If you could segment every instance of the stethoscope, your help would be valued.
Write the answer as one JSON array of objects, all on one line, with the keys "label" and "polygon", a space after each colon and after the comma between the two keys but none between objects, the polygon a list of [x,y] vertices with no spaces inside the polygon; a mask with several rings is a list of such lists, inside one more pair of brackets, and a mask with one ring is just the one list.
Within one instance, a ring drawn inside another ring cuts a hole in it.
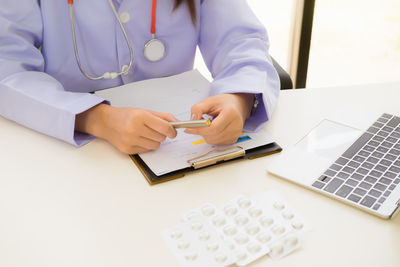
[{"label": "stethoscope", "polygon": [[[134,58],[132,46],[130,41],[127,35],[125,28],[115,7],[112,0],[108,0],[109,4],[110,5],[123,33],[125,39],[129,50],[130,56],[130,60],[129,65],[122,67],[121,72],[107,72],[102,75],[98,77],[94,77],[88,74],[83,68],[80,61],[77,45],[76,38],[73,7],[74,0],[66,0],[68,1],[70,17],[72,32],[73,43],[75,56],[78,66],[82,74],[87,78],[91,80],[110,79],[114,79],[122,75],[126,75],[132,67]],[[145,58],[151,62],[155,62],[159,61],[165,57],[166,49],[164,43],[160,40],[155,37],[156,31],[156,18],[157,0],[153,0],[152,5],[152,11],[151,30],[150,30],[152,38],[145,44],[144,49],[144,54]]]}]

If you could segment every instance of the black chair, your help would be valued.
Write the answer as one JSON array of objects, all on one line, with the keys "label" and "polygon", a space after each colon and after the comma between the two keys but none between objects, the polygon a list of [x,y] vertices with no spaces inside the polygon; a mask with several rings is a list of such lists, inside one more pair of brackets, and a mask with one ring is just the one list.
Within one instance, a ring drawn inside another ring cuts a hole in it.
[{"label": "black chair", "polygon": [[289,89],[293,89],[293,84],[290,75],[279,65],[277,61],[275,61],[272,57],[273,64],[278,73],[280,80],[281,86],[281,90]]}]

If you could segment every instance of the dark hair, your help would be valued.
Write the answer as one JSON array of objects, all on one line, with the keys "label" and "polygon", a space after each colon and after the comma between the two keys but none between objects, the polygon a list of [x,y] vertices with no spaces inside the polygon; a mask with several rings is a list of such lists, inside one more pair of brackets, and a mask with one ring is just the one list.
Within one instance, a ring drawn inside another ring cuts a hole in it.
[{"label": "dark hair", "polygon": [[196,13],[196,9],[195,0],[175,0],[175,9],[179,7],[182,3],[186,2],[189,12],[191,16],[192,22],[195,26],[197,17]]}]

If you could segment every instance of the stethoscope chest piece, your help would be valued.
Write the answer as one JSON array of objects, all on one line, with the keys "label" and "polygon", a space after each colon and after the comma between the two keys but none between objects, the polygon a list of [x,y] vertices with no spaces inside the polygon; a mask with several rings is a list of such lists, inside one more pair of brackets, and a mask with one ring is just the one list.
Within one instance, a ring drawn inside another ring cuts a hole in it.
[{"label": "stethoscope chest piece", "polygon": [[161,40],[154,38],[153,38],[145,44],[144,49],[144,54],[145,58],[151,62],[155,62],[159,61],[164,58],[164,57],[166,53],[166,49],[164,44]]}]

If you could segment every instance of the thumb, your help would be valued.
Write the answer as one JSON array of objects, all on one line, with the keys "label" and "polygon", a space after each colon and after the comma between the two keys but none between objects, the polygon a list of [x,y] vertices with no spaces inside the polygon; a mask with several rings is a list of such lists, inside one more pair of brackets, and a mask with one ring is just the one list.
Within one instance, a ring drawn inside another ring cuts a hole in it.
[{"label": "thumb", "polygon": [[192,106],[191,111],[191,120],[197,120],[202,119],[203,115],[204,114],[208,114],[210,110],[211,106],[209,102],[209,101],[206,100]]}]

